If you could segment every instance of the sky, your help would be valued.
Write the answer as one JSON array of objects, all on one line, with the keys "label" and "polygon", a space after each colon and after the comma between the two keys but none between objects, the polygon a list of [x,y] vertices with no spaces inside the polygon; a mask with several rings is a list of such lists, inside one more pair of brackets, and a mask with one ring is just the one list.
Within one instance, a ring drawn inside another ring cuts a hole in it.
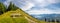
[{"label": "sky", "polygon": [[52,13],[60,14],[60,0],[0,0],[0,2],[2,2],[6,5],[8,6],[10,1],[11,2],[13,3],[20,8],[26,12],[30,14],[54,14]]},{"label": "sky", "polygon": [[7,0],[5,0],[0,0],[0,2],[3,2]]}]

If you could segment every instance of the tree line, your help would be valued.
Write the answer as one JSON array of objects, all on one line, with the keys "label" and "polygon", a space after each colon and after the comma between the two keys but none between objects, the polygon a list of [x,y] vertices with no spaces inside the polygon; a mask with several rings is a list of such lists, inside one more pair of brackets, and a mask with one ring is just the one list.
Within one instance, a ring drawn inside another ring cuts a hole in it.
[{"label": "tree line", "polygon": [[16,4],[12,4],[12,3],[11,1],[9,5],[7,9],[7,5],[6,7],[1,1],[0,3],[0,15],[4,13],[12,10],[13,11],[18,9],[20,8],[14,5]]}]

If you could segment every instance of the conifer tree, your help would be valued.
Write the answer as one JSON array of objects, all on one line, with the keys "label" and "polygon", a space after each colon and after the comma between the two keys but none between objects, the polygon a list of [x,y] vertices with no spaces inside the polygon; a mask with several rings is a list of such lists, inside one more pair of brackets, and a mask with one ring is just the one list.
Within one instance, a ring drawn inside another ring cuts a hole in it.
[{"label": "conifer tree", "polygon": [[0,14],[4,13],[6,10],[6,8],[4,4],[0,2]]},{"label": "conifer tree", "polygon": [[7,11],[19,9],[18,7],[13,4],[12,3],[11,1],[10,4],[8,7]]}]

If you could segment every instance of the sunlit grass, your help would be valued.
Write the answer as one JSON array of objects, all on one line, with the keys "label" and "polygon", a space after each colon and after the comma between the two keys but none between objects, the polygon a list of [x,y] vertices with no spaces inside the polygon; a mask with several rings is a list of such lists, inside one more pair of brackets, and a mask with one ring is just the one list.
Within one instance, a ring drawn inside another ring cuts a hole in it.
[{"label": "sunlit grass", "polygon": [[[29,23],[27,19],[25,19],[25,17],[23,16],[25,16],[34,21],[38,23],[47,23],[45,21],[41,21],[34,18],[29,15],[23,11],[18,9],[19,10],[13,11],[9,11],[1,15],[0,16],[0,23]],[[10,15],[14,12],[21,14],[21,16],[17,18],[10,17],[12,16]]]},{"label": "sunlit grass", "polygon": [[0,23],[28,23],[28,21],[23,17],[21,18],[6,18],[0,19]]},{"label": "sunlit grass", "polygon": [[12,11],[10,11],[1,15],[0,16],[0,23],[28,23],[28,21],[23,17],[25,16],[23,16],[19,18],[15,18],[11,17],[10,13],[11,15],[11,12],[14,12]]}]

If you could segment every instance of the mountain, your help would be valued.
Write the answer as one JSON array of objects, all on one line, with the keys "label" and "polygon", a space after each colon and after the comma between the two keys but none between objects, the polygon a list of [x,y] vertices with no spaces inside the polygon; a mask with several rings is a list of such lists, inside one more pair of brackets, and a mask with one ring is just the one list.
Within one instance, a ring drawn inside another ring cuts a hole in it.
[{"label": "mountain", "polygon": [[30,16],[34,16],[32,17],[36,18],[40,20],[44,20],[45,18],[48,19],[55,19],[59,18],[58,21],[60,18],[60,14],[41,14],[37,15],[33,14]]}]

